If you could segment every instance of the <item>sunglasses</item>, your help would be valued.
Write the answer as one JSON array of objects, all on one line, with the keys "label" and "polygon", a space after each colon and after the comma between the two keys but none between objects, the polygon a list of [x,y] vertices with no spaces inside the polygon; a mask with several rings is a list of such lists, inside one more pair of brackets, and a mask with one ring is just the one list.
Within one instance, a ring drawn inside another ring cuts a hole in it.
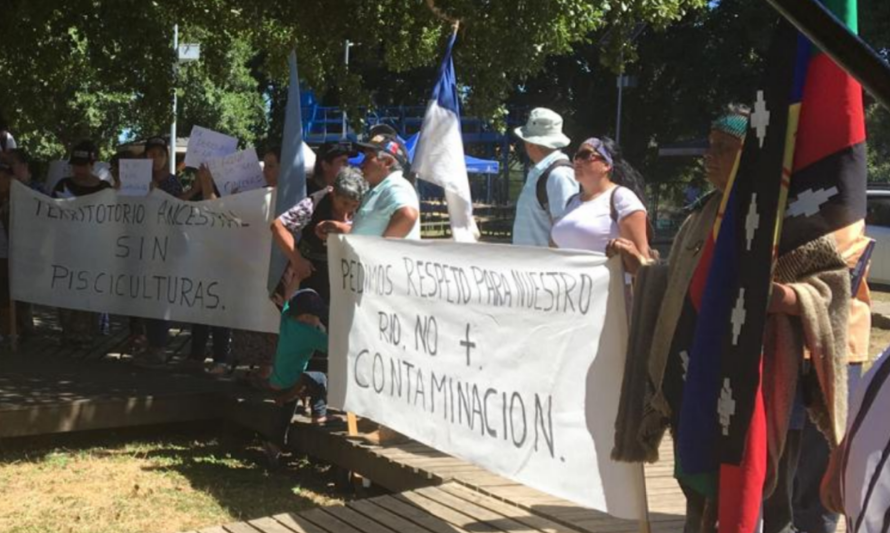
[{"label": "sunglasses", "polygon": [[583,150],[575,153],[573,159],[576,161],[580,160],[587,161],[594,161],[599,160],[603,162],[604,158],[596,152],[591,150]]}]

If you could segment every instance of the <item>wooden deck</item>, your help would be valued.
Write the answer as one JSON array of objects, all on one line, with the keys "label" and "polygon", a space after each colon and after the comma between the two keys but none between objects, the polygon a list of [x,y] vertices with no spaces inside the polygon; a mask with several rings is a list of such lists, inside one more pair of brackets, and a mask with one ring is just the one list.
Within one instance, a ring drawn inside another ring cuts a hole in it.
[{"label": "wooden deck", "polygon": [[[616,519],[537,491],[408,439],[382,446],[370,444],[366,439],[348,436],[341,422],[319,429],[298,416],[291,431],[290,447],[296,452],[310,455],[361,475],[395,494],[350,502],[344,506],[320,508],[298,514],[283,514],[200,530],[213,533],[379,533],[574,532],[629,533],[641,530],[639,522]],[[0,438],[84,430],[215,419],[226,420],[268,434],[280,418],[280,411],[261,394],[250,391],[231,379],[214,379],[182,369],[177,363],[188,352],[189,334],[175,329],[168,352],[174,364],[157,371],[131,365],[125,323],[113,323],[111,333],[89,348],[80,350],[60,345],[52,314],[41,314],[37,336],[22,344],[18,353],[0,352]],[[656,533],[682,531],[685,501],[673,478],[670,443],[666,443],[662,451],[663,462],[646,468],[651,529]]]}]

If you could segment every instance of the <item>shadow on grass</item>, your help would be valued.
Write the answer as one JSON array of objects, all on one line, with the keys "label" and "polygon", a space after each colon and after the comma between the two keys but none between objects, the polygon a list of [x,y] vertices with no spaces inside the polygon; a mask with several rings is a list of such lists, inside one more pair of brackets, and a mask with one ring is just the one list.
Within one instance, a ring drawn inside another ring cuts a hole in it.
[{"label": "shadow on grass", "polygon": [[[295,512],[349,498],[349,494],[337,491],[336,468],[300,457],[284,456],[278,469],[270,470],[260,441],[248,432],[223,434],[219,425],[205,424],[160,426],[116,431],[98,431],[52,436],[0,440],[0,466],[24,462],[40,463],[62,455],[86,454],[92,457],[119,460],[131,459],[145,461],[142,471],[164,474],[174,473],[182,476],[195,491],[208,495],[237,520],[246,520],[283,512]],[[130,487],[121,487],[122,493]]]}]

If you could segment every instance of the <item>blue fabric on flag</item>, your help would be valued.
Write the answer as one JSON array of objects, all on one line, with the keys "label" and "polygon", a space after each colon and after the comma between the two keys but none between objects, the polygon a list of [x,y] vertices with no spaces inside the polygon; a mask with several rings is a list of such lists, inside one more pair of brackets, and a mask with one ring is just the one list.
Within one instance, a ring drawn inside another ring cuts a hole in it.
[{"label": "blue fabric on flag", "polygon": [[454,32],[449,40],[445,54],[440,69],[438,82],[436,84],[433,91],[432,99],[437,101],[439,106],[452,112],[459,117],[460,116],[456,77],[452,59],[452,49],[457,37],[457,32]]},{"label": "blue fabric on flag", "polygon": [[732,191],[720,227],[697,320],[680,414],[678,447],[680,464],[687,474],[699,474],[718,471],[719,465],[719,454],[717,448],[719,426],[718,401],[721,391],[721,356],[725,340],[732,338],[731,316],[737,295],[738,279],[736,212],[738,208],[736,194]]},{"label": "blue fabric on flag", "polygon": [[[301,110],[301,96],[298,77],[296,52],[292,51],[289,58],[290,77],[286,109],[284,133],[281,146],[281,154],[280,169],[274,213],[276,217],[295,205],[306,196],[306,180],[302,148],[303,144]],[[271,295],[277,286],[286,267],[287,259],[273,242],[269,269],[268,290]]]}]

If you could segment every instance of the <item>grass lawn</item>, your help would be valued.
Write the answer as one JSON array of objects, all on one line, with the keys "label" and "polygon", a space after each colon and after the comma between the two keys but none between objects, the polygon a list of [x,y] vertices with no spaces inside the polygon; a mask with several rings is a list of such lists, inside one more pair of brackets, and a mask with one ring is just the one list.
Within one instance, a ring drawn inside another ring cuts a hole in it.
[{"label": "grass lawn", "polygon": [[0,533],[100,533],[123,532],[170,533],[254,518],[287,511],[295,512],[316,506],[341,502],[344,496],[334,489],[334,474],[329,467],[313,464],[304,458],[290,458],[283,468],[269,472],[259,442],[237,437],[223,446],[216,431],[156,428],[152,431],[92,432],[85,434],[0,441]]}]

